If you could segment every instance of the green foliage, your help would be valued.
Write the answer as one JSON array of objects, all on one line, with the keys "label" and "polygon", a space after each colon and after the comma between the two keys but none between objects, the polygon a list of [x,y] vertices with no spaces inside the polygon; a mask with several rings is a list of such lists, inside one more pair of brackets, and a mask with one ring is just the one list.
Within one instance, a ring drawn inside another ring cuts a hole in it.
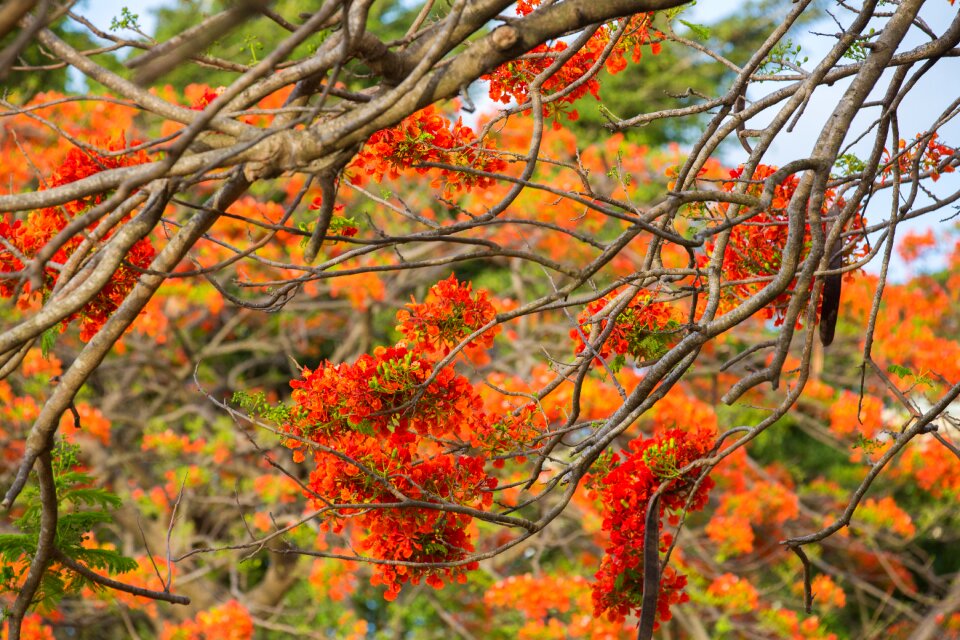
[{"label": "green foliage", "polygon": [[46,330],[41,336],[40,343],[41,351],[44,358],[47,358],[49,354],[55,345],[58,336],[60,332],[60,325],[56,325]]},{"label": "green foliage", "polygon": [[862,433],[857,433],[855,443],[850,447],[853,449],[861,449],[868,455],[877,450],[881,443],[875,439],[866,438]]},{"label": "green foliage", "polygon": [[78,550],[74,558],[94,570],[112,575],[124,573],[135,570],[138,566],[137,562],[133,559],[122,555],[111,549],[93,548],[91,549],[82,549]]},{"label": "green foliage", "polygon": [[[608,368],[614,373],[619,373],[622,369],[626,362],[626,358],[624,354],[617,354],[616,356],[608,361]],[[601,372],[605,380],[606,378],[606,372]]]},{"label": "green foliage", "polygon": [[357,227],[358,223],[354,217],[335,216],[331,219],[328,232],[334,234],[341,234],[347,227]]},{"label": "green foliage", "polygon": [[[94,570],[113,575],[133,570],[138,566],[136,561],[111,549],[101,548],[84,548],[83,543],[97,526],[113,522],[109,511],[122,505],[120,498],[107,490],[90,486],[94,480],[90,475],[76,470],[79,447],[61,442],[53,448],[53,473],[58,509],[55,545],[64,555]],[[31,485],[24,490],[21,499],[24,511],[13,523],[20,533],[0,535],[0,593],[7,591],[17,592],[38,546],[42,511],[39,487]],[[97,587],[79,575],[61,567],[45,571],[33,604],[52,608],[65,596],[79,592],[85,586]]]},{"label": "green foliage", "polygon": [[240,50],[240,53],[249,52],[250,56],[249,64],[254,64],[260,61],[257,52],[264,50],[264,45],[256,35],[249,34],[245,36],[244,35],[243,44]]},{"label": "green foliage", "polygon": [[[623,171],[622,162],[622,153],[618,151],[616,164],[607,171],[607,176],[623,184],[624,187],[629,187],[634,180],[630,174]],[[605,114],[612,118],[615,117],[612,112],[601,104],[601,108]]]},{"label": "green foliage", "polygon": [[836,160],[835,165],[841,172],[842,177],[860,173],[866,168],[865,164],[856,154],[848,153],[841,156]]},{"label": "green foliage", "polygon": [[892,364],[887,367],[887,372],[895,375],[899,377],[908,377],[913,375],[913,372],[909,368],[896,364]]},{"label": "green foliage", "polygon": [[295,409],[283,403],[273,404],[267,400],[265,393],[261,392],[248,393],[244,391],[236,391],[230,400],[251,415],[272,423],[279,424],[289,421],[294,415]]},{"label": "green foliage", "polygon": [[801,44],[794,45],[792,39],[788,38],[777,43],[771,50],[769,54],[761,66],[762,71],[774,73],[799,67],[804,63],[808,61],[808,56],[800,57],[802,51]]},{"label": "green foliage", "polygon": [[[255,15],[210,45],[203,53],[243,64],[256,64],[265,52],[273,51],[290,33],[268,17]],[[223,10],[232,4],[226,0],[179,0],[157,11],[157,30],[154,38],[163,42],[202,22],[205,18]],[[378,35],[386,41],[402,38],[417,13],[417,9],[398,2],[377,2],[370,8],[370,22],[378,25]],[[163,80],[179,90],[192,83],[203,83],[214,87],[227,85],[237,78],[237,72],[217,70],[186,63],[164,75]],[[301,24],[300,14],[306,10],[304,3],[297,0],[278,0],[270,4],[270,8],[291,23]],[[330,34],[328,29],[313,35],[295,49],[290,58],[295,59],[311,56]],[[345,80],[351,88],[360,88],[362,81],[347,76]],[[364,68],[360,64],[352,63],[357,76],[362,79]],[[443,3],[438,3],[433,15],[448,8]]]},{"label": "green foliage", "polygon": [[887,372],[900,378],[910,379],[912,386],[923,385],[931,385],[935,383],[934,379],[931,376],[929,371],[924,371],[916,372],[906,367],[896,364],[892,364],[887,366]]},{"label": "green foliage", "polygon": [[[350,227],[358,228],[359,224],[355,217],[333,216],[330,220],[327,232],[328,235],[343,235],[343,231]],[[297,222],[297,228],[305,234],[300,240],[299,245],[302,248],[306,247],[310,239],[310,235],[315,227],[315,220],[308,222]]]},{"label": "green foliage", "polygon": [[133,13],[126,7],[122,7],[120,17],[115,17],[111,20],[110,31],[117,31],[126,29],[141,32],[141,27],[139,23],[139,15]]},{"label": "green foliage", "polygon": [[875,29],[871,28],[865,35],[858,38],[853,42],[843,56],[845,58],[857,62],[861,62],[865,60],[869,51],[869,40],[877,35]]},{"label": "green foliage", "polygon": [[659,359],[669,350],[672,334],[680,326],[678,322],[671,320],[664,327],[662,331],[653,332],[643,331],[631,332],[628,336],[629,352],[642,361],[651,361]]},{"label": "green foliage", "polygon": [[706,41],[710,39],[712,31],[708,26],[693,23],[683,20],[679,20],[679,22],[688,28],[694,36],[696,38],[700,40]]}]

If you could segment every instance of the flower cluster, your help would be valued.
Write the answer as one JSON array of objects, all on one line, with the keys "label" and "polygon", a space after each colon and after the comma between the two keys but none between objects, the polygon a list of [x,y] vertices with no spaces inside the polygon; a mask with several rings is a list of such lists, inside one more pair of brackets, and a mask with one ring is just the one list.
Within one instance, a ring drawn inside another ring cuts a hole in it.
[{"label": "flower cluster", "polygon": [[878,500],[873,498],[867,498],[857,511],[857,515],[860,520],[886,532],[891,531],[907,539],[912,538],[916,533],[916,528],[909,514],[899,507],[891,496],[886,496]]},{"label": "flower cluster", "polygon": [[[660,40],[664,37],[662,33],[655,30],[651,36],[651,30],[654,13],[641,13],[627,18],[628,22],[624,35],[614,48],[605,63],[606,70],[612,74],[618,73],[626,68],[627,64],[625,57],[629,52],[632,63],[638,63],[642,56],[642,46],[649,45],[652,55],[659,55],[661,48]],[[609,27],[612,33],[615,29]]]},{"label": "flower cluster", "polygon": [[[782,537],[783,525],[789,520],[797,518],[799,514],[799,503],[796,495],[790,488],[779,482],[758,481],[748,490],[726,493],[721,497],[719,505],[705,530],[709,539],[716,544],[721,558],[733,557],[755,551],[755,545],[765,549],[771,540],[777,540]],[[754,531],[760,532],[759,537]]]},{"label": "flower cluster", "polygon": [[[52,627],[43,624],[43,618],[37,614],[29,614],[23,618],[19,636],[20,640],[55,640],[55,638]],[[6,624],[0,623],[0,640],[9,640],[9,631]]]},{"label": "flower cluster", "polygon": [[[703,509],[714,482],[708,476],[697,485],[700,469],[683,472],[684,467],[706,455],[712,446],[715,432],[711,429],[684,430],[671,429],[659,433],[648,439],[639,438],[631,442],[623,460],[615,454],[612,468],[596,486],[604,511],[603,529],[609,532],[610,542],[596,577],[593,596],[596,616],[605,614],[611,619],[621,619],[632,613],[639,613],[643,595],[644,545],[647,509],[654,493],[666,485],[661,497],[659,519],[669,514],[669,522],[676,524],[678,511],[685,509],[692,511]],[[668,566],[662,574],[657,605],[657,620],[662,621],[671,619],[670,605],[687,601],[689,597],[683,592],[687,578]],[[660,536],[660,552],[665,551],[672,544],[672,535],[665,533]]]},{"label": "flower cluster", "polygon": [[[356,221],[343,215],[346,206],[342,204],[335,204],[333,208],[334,215],[331,219],[327,230],[329,234],[347,237],[351,237],[355,236],[359,233],[359,229],[356,225]],[[321,195],[313,199],[309,206],[309,210],[316,211],[321,209],[323,200]]]},{"label": "flower cluster", "polygon": [[586,578],[576,575],[552,575],[540,572],[532,574],[511,575],[496,582],[487,589],[483,599],[490,613],[495,615],[500,611],[510,616],[511,623],[519,617],[519,627],[512,636],[520,640],[556,640],[574,638],[605,640],[631,636],[629,623],[608,621],[603,619],[595,619],[590,614],[592,607],[590,584]]},{"label": "flower cluster", "polygon": [[401,344],[394,347],[378,347],[373,354],[364,354],[353,364],[324,362],[317,370],[304,369],[302,379],[292,381],[293,398],[300,410],[297,422],[299,431],[306,436],[355,432],[385,439],[397,445],[405,444],[420,435],[467,437],[476,430],[482,404],[469,381],[449,367],[441,369],[429,385],[423,386],[434,372],[431,363]]},{"label": "flower cluster", "polygon": [[[418,509],[407,515],[407,510],[391,510],[388,515],[375,519],[370,526],[370,534],[360,546],[374,557],[389,561],[410,562],[425,564],[463,561],[467,554],[475,550],[467,527],[473,519],[468,515],[444,512],[437,510]],[[429,567],[400,565],[378,565],[370,582],[375,586],[382,583],[386,588],[384,598],[390,602],[398,596],[403,584],[407,583],[418,584],[422,578],[425,583],[436,589],[440,589],[448,582],[466,583],[466,571],[476,570],[480,563],[473,561],[456,566]]]},{"label": "flower cluster", "polygon": [[706,593],[710,601],[736,613],[745,613],[756,610],[759,604],[759,594],[756,588],[746,579],[730,573],[726,573],[716,578],[709,586]]},{"label": "flower cluster", "polygon": [[[501,172],[507,163],[491,148],[481,146],[473,130],[459,119],[451,125],[434,104],[406,118],[397,126],[376,132],[367,141],[348,168],[348,174],[353,183],[362,183],[366,176],[380,182],[386,177],[397,179],[403,169],[414,168],[421,175],[433,170],[420,164],[431,163],[459,166],[490,173]],[[490,188],[495,181],[491,178],[452,169],[439,169],[437,178],[431,186],[442,187],[447,196],[463,190]]]},{"label": "flower cluster", "polygon": [[[0,279],[0,296],[11,297],[18,291],[19,275],[33,258],[74,218],[89,208],[102,202],[105,194],[95,194],[54,207],[32,211],[25,220],[12,220],[8,213],[0,221],[0,236],[4,241],[0,247],[0,273],[11,275]],[[137,268],[147,268],[155,256],[155,250],[149,238],[144,238],[133,245],[122,264],[103,288],[87,305],[64,321],[64,327],[75,319],[80,319],[82,340],[89,341],[118,307],[136,283],[140,273]],[[99,172],[143,163],[149,160],[144,152],[105,155],[73,148],[56,172],[41,188],[54,188],[86,178]],[[23,306],[29,305],[36,295],[45,300],[56,284],[59,272],[54,265],[64,265],[83,242],[83,237],[78,234],[66,241],[56,252],[45,266],[41,288],[34,291],[29,282],[23,282],[19,303]],[[101,143],[108,151],[119,152],[127,147],[123,136],[118,139]],[[95,223],[88,227],[88,232],[98,227]]]},{"label": "flower cluster", "polygon": [[[837,635],[821,629],[822,623],[817,615],[808,616],[801,620],[796,612],[785,608],[771,608],[761,612],[760,616],[764,627],[776,634],[772,637],[789,638],[793,640],[837,640]],[[892,629],[886,629],[887,636],[892,638],[901,637]]]},{"label": "flower cluster", "polygon": [[[495,319],[496,312],[485,291],[479,291],[474,294],[470,283],[460,283],[453,274],[448,278],[431,287],[423,303],[412,302],[397,314],[397,330],[423,353],[445,356],[465,338]],[[496,326],[469,341],[465,347],[468,352],[489,349],[500,327]]]},{"label": "flower cluster", "polygon": [[[843,589],[827,574],[818,574],[811,580],[811,589],[818,610],[841,609],[846,605],[846,595]],[[794,592],[799,595],[803,592],[803,582],[797,582],[794,587]]]},{"label": "flower cluster", "polygon": [[[577,110],[568,107],[588,93],[598,100],[600,87],[596,74],[586,78],[588,72],[601,60],[603,53],[617,29],[617,23],[600,27],[584,46],[543,83],[542,88],[545,94],[557,93],[573,86],[565,95],[544,105],[543,115],[554,118],[562,111],[571,121],[580,118]],[[507,105],[512,101],[522,105],[529,100],[529,85],[540,74],[555,63],[557,58],[569,47],[562,40],[551,44],[541,44],[519,59],[504,64],[482,78],[489,82],[489,98]],[[629,51],[634,62],[639,62],[643,44],[650,44],[653,54],[660,53],[659,42],[651,42],[650,29],[653,13],[643,13],[630,17],[624,36],[614,45],[605,61],[606,70],[613,75],[627,67],[625,56]],[[517,13],[524,16],[533,11],[540,1],[518,2]],[[554,127],[559,129],[559,123],[555,119]]]},{"label": "flower cluster", "polygon": [[844,389],[829,407],[829,427],[836,436],[843,438],[860,435],[865,439],[874,439],[884,427],[883,418],[883,401],[875,395],[855,393]]},{"label": "flower cluster", "polygon": [[913,230],[905,232],[898,243],[897,251],[902,260],[907,263],[913,262],[924,255],[928,255],[937,245],[937,239],[932,229],[928,229],[922,232]]},{"label": "flower cluster", "polygon": [[225,89],[223,86],[213,89],[203,85],[200,89],[202,92],[200,96],[194,101],[189,109],[202,111],[222,94]]},{"label": "flower cluster", "polygon": [[[466,379],[454,373],[451,366],[439,371],[435,383],[423,386],[432,372],[431,365],[400,346],[362,356],[355,364],[332,365],[328,363],[292,382],[297,414],[285,428],[298,438],[287,442],[299,451],[305,441],[320,445],[312,450],[315,466],[308,481],[309,495],[319,509],[332,502],[340,505],[391,505],[407,500],[475,507],[489,506],[495,479],[486,476],[482,457],[450,454],[437,443],[442,439],[469,437],[483,429],[482,403]],[[429,508],[386,509],[382,507],[360,512],[356,507],[340,509],[336,512],[369,530],[360,546],[374,558],[405,563],[435,563],[461,560],[473,549],[465,530],[471,517]],[[394,599],[404,583],[425,577],[429,585],[442,586],[443,578],[459,580],[469,565],[439,569],[380,564],[375,567],[374,583],[387,586],[387,599]],[[332,519],[333,529],[340,530],[343,521]]]},{"label": "flower cluster", "polygon": [[[520,447],[530,449],[536,449],[543,432],[536,410],[538,406],[532,402],[509,413],[497,420],[490,421],[487,426],[475,439],[479,447],[489,455],[496,456],[516,450]],[[492,463],[495,468],[503,468],[503,459],[497,458]],[[523,456],[517,456],[513,459],[520,464],[527,459]]]},{"label": "flower cluster", "polygon": [[[938,134],[933,132],[926,147],[920,152],[919,143],[912,144],[908,150],[906,140],[901,139],[898,146],[899,148],[896,160],[898,168],[902,176],[909,176],[913,165],[919,153],[919,170],[928,174],[933,181],[937,181],[942,173],[951,173],[955,171],[955,166],[954,162],[958,155],[958,149],[937,142]],[[886,148],[884,154],[881,173],[882,178],[885,182],[892,179],[894,161],[889,152]],[[917,141],[923,138],[927,134],[918,134]]]},{"label": "flower cluster", "polygon": [[[386,586],[386,599],[395,599],[403,584],[425,582],[438,588],[448,581],[465,581],[465,572],[478,566],[467,558],[474,548],[468,528],[473,516],[448,507],[489,508],[497,481],[485,471],[490,458],[522,445],[531,446],[542,433],[534,428],[534,406],[528,406],[504,417],[489,414],[476,388],[451,365],[440,368],[436,362],[452,347],[496,315],[485,291],[476,291],[452,276],[432,287],[425,303],[414,302],[398,313],[399,329],[415,347],[402,342],[390,347],[380,347],[350,363],[323,363],[314,370],[304,369],[302,379],[291,381],[293,406],[281,425],[296,461],[303,461],[309,452],[313,465],[305,494],[316,508],[326,511],[325,526],[339,532],[348,520],[368,532],[358,545],[368,556],[384,562],[374,565],[373,583]],[[485,349],[492,345],[493,331],[471,341],[472,348]]]},{"label": "flower cluster", "polygon": [[160,636],[160,640],[249,640],[253,637],[254,629],[253,620],[247,608],[235,600],[231,600],[223,605],[198,613],[196,618],[175,626],[165,624]]},{"label": "flower cluster", "polygon": [[[658,359],[674,340],[674,331],[679,325],[679,313],[671,303],[655,301],[655,294],[648,291],[639,291],[614,320],[614,326],[609,336],[598,349],[598,357],[606,359],[613,353],[619,356],[629,354],[639,360]],[[609,294],[589,304],[578,318],[578,328],[570,330],[570,336],[577,342],[576,353],[581,353],[587,348],[583,338],[589,339],[596,323],[597,336],[606,330],[610,319],[605,317],[597,323],[596,316],[601,316],[611,303],[619,300],[621,292],[614,291]]]},{"label": "flower cluster", "polygon": [[[737,283],[724,289],[724,297],[721,302],[721,310],[727,311],[735,307],[743,299],[750,297],[765,286],[781,267],[788,234],[788,220],[787,209],[799,183],[796,175],[789,175],[775,187],[770,208],[731,229],[723,258],[723,272],[726,280]],[[765,308],[766,317],[775,319],[775,325],[781,325],[784,321],[787,307],[795,288],[795,281]],[[758,165],[745,193],[760,198],[764,189],[763,182],[778,171],[776,166]],[[833,207],[842,208],[846,202],[831,190],[826,190],[821,214],[826,215]],[[742,178],[743,167],[730,171],[731,181],[723,183],[723,191],[733,192]],[[716,243],[711,241],[706,244],[706,254],[700,257],[700,267],[705,266],[714,252]],[[862,227],[862,218],[856,214],[846,232]],[[729,204],[723,203],[718,206],[718,219],[726,219]],[[855,256],[865,251],[865,243],[860,239],[851,251]],[[811,240],[810,224],[805,225],[804,247],[809,247]]]}]

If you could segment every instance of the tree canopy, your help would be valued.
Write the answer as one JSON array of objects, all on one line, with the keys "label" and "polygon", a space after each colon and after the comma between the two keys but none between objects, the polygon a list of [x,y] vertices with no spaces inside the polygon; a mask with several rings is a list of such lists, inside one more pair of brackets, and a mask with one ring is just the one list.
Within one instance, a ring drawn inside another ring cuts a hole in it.
[{"label": "tree canopy", "polygon": [[[4,639],[156,637],[165,640],[280,638],[887,638],[934,639],[960,635],[960,422],[960,232],[957,227],[960,95],[949,86],[929,91],[928,77],[957,67],[960,21],[951,0],[842,1],[820,9],[812,0],[746,2],[731,16],[703,25],[681,0],[455,0],[439,3],[183,1],[160,10],[157,34],[145,33],[132,6],[104,26],[57,0],[13,0],[0,7],[0,142],[4,181],[0,193],[0,593]],[[817,133],[784,156],[783,142],[796,129]]]}]

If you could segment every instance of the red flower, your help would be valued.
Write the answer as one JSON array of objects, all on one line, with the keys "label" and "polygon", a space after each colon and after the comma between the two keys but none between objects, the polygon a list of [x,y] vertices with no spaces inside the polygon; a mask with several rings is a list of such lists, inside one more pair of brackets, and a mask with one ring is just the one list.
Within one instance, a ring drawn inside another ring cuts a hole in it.
[{"label": "red flower", "polygon": [[[790,175],[775,187],[771,207],[732,229],[723,256],[723,272],[726,280],[737,283],[724,288],[720,311],[725,312],[737,306],[740,301],[753,295],[765,286],[780,269],[788,234],[787,208],[799,183],[796,175]],[[772,301],[765,309],[766,317],[775,319],[776,326],[782,324],[795,286],[794,280],[788,285],[787,290]],[[777,171],[777,167],[759,164],[745,193],[758,197],[762,194],[764,181]],[[827,215],[833,208],[840,209],[845,205],[844,200],[828,189],[822,207],[822,215]],[[732,180],[723,185],[723,191],[733,192],[742,174],[742,167],[730,172]],[[715,248],[715,242],[711,241],[706,244],[706,255],[700,258],[701,266],[705,265]],[[862,216],[855,215],[846,231],[851,231],[862,227]],[[853,255],[860,255],[866,250],[864,240],[858,239],[852,251]],[[803,259],[811,242],[810,228],[808,223],[805,232]],[[729,205],[724,203],[717,206],[718,219],[725,219]],[[826,221],[822,228],[828,229]]]},{"label": "red flower", "polygon": [[[558,41],[553,44],[541,44],[529,52],[523,58],[506,63],[482,78],[489,82],[489,96],[492,100],[506,104],[512,101],[522,105],[529,100],[529,85],[539,75],[556,62],[557,56],[568,49],[566,42]],[[581,49],[577,52],[543,83],[542,88],[545,95],[557,93],[580,81],[600,59],[611,38],[617,30],[615,24],[601,26]],[[642,44],[650,44],[653,54],[659,53],[660,43],[651,43],[649,29],[653,17],[653,13],[643,13],[631,16],[625,34],[616,44],[604,63],[609,73],[616,74],[626,67],[625,52],[630,51],[633,62],[640,61]],[[544,105],[542,114],[555,117],[560,113],[566,113],[568,120],[576,120],[580,117],[577,111],[568,107],[588,93],[599,101],[600,84],[595,74],[565,95]],[[518,14],[525,15],[530,13],[540,4],[539,0],[522,0],[516,8]],[[553,126],[558,127],[559,123],[555,121]]]},{"label": "red flower", "polygon": [[[706,506],[709,491],[715,484],[707,477],[694,490],[700,469],[680,473],[684,467],[706,455],[712,446],[714,432],[710,429],[685,430],[671,428],[648,439],[636,439],[629,444],[629,451],[621,463],[618,455],[614,455],[614,467],[594,487],[603,505],[604,514],[603,529],[609,532],[611,540],[596,577],[593,595],[596,616],[606,614],[611,620],[622,619],[634,612],[638,615],[643,595],[644,541],[647,508],[654,493],[665,483],[670,483],[661,496],[659,517],[661,521],[668,511],[677,512],[686,506],[693,512]],[[687,579],[668,566],[661,577],[657,608],[657,622],[670,620],[670,605],[684,602],[689,598],[683,591]],[[673,540],[668,532],[660,535],[660,551],[666,551]]]},{"label": "red flower", "polygon": [[[34,211],[24,220],[11,221],[10,215],[5,215],[0,225],[0,235],[8,241],[10,247],[0,245],[0,273],[17,273],[26,267],[21,258],[32,259],[71,219],[103,201],[105,194],[100,193],[69,202],[63,205]],[[156,254],[150,239],[144,238],[133,245],[124,262],[95,297],[78,312],[64,320],[64,327],[76,318],[81,321],[81,339],[87,341],[92,338],[127,296],[141,274],[136,268],[147,268]],[[104,155],[73,148],[46,184],[50,188],[64,185],[90,176],[102,171],[140,164],[149,161],[144,151]],[[51,257],[51,263],[64,265],[84,240],[80,235],[74,235]],[[45,279],[38,292],[45,297],[51,292],[58,279],[59,271],[48,266],[44,272]],[[12,278],[0,279],[0,296],[9,297],[15,292],[19,280]],[[98,143],[110,151],[118,152],[127,148],[126,139],[122,136],[117,139]],[[31,284],[25,283],[22,290],[24,297],[31,292]],[[94,223],[86,230],[91,231],[97,228],[98,223]],[[107,232],[104,239],[109,238],[113,232]]]},{"label": "red flower", "polygon": [[420,175],[436,170],[440,175],[434,182],[434,186],[442,186],[446,194],[476,188],[488,188],[494,184],[493,179],[450,169],[432,169],[417,165],[428,162],[461,166],[492,173],[501,172],[507,165],[491,148],[482,147],[471,128],[464,125],[459,118],[452,127],[433,104],[408,117],[395,127],[378,131],[369,138],[348,169],[352,182],[362,182],[367,175],[380,183],[384,178],[397,179],[402,170],[413,167]]},{"label": "red flower", "polygon": [[[470,283],[460,283],[452,273],[449,278],[439,282],[431,288],[423,303],[412,302],[404,309],[397,313],[398,324],[396,329],[426,354],[440,354],[444,356],[468,336],[495,319],[496,311],[489,299],[487,290],[480,290],[474,293]],[[498,325],[469,341],[465,348],[469,351],[485,350],[491,348],[495,335],[501,330]]]},{"label": "red flower", "polygon": [[[656,359],[673,342],[676,334],[672,333],[679,325],[678,311],[669,303],[655,301],[655,295],[648,291],[639,291],[614,320],[614,327],[609,336],[599,348],[599,357],[606,359],[613,353],[620,355],[629,354],[640,360]],[[576,353],[581,353],[587,348],[583,338],[589,339],[594,328],[593,319],[603,315],[603,311],[620,296],[621,291],[615,291],[589,304],[578,318],[579,328],[570,331],[570,335],[577,343]],[[606,330],[611,318],[604,317],[597,328],[597,335]]]}]

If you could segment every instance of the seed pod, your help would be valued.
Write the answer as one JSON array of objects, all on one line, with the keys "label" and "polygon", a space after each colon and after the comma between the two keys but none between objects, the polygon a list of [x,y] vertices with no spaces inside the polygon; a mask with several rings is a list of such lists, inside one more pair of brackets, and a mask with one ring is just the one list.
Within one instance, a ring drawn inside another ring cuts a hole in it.
[{"label": "seed pod", "polygon": [[[819,331],[820,339],[824,347],[828,346],[833,342],[838,316],[842,286],[842,274],[837,274],[825,276],[822,295],[821,311]],[[828,267],[832,270],[841,268],[843,263],[842,253],[839,249],[832,257]]]}]

